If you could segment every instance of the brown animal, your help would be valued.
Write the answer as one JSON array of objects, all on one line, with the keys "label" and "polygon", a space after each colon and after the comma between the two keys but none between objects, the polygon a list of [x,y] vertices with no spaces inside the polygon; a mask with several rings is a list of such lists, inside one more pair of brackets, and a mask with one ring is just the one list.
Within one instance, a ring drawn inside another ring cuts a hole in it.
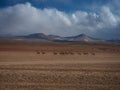
[{"label": "brown animal", "polygon": [[82,54],[87,55],[89,54],[86,52]]},{"label": "brown animal", "polygon": [[45,52],[42,52],[42,54],[45,54]]},{"label": "brown animal", "polygon": [[66,54],[63,52],[58,53],[61,55],[62,55]]},{"label": "brown animal", "polygon": [[69,53],[72,55],[74,55],[74,53],[72,52]]},{"label": "brown animal", "polygon": [[80,55],[81,55],[81,53],[77,53]]},{"label": "brown animal", "polygon": [[95,55],[95,53],[90,53],[93,55]]},{"label": "brown animal", "polygon": [[38,54],[40,54],[40,52],[38,51],[35,52]]},{"label": "brown animal", "polygon": [[54,56],[55,55],[59,54],[57,52],[53,52]]}]

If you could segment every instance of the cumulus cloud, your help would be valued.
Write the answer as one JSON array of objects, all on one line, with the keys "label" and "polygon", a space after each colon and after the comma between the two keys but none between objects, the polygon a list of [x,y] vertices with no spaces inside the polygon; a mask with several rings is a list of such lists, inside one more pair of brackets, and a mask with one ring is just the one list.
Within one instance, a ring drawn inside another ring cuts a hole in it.
[{"label": "cumulus cloud", "polygon": [[115,16],[113,14],[108,7],[104,6],[103,8],[102,6],[102,12],[101,17],[102,15],[102,21],[103,19],[104,23],[108,23],[108,25],[116,26],[115,25],[117,24],[117,20]]},{"label": "cumulus cloud", "polygon": [[91,36],[93,35],[95,37],[102,37],[106,38],[106,36],[110,37],[114,37],[114,35],[118,35],[116,36],[120,38],[119,35],[120,35],[119,26],[120,25],[119,16],[113,14],[109,7],[105,6],[103,6],[98,14],[94,13],[90,13],[83,11],[76,11],[72,13],[67,13],[53,8],[51,9],[43,8],[45,9],[40,9],[36,8],[29,3],[24,3],[26,4],[18,4],[14,6],[9,7],[2,9],[0,9],[0,35],[10,34],[13,35],[19,35],[35,33],[42,33],[59,35],[63,36],[67,36],[76,35],[82,33],[84,33]]}]

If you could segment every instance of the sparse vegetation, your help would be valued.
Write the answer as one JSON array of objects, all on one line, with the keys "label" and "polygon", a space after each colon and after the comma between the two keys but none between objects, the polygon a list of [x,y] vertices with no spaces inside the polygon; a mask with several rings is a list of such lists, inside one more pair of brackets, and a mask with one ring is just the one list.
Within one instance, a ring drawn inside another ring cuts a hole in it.
[{"label": "sparse vegetation", "polygon": [[[120,74],[119,69],[120,71],[120,65],[116,63],[117,64],[75,64],[69,63],[71,64],[58,64],[60,65],[52,64],[40,64],[18,65],[0,65],[0,90],[11,90],[12,87],[12,90],[24,89],[35,90],[42,90],[47,89],[54,90],[52,89],[59,90],[61,87],[61,89],[68,90],[68,89],[73,90],[77,88],[79,89],[82,88],[83,90],[87,90],[84,88],[88,88],[88,90],[109,90],[107,89],[114,90],[119,90],[120,88]],[[40,89],[37,89],[38,88]]]},{"label": "sparse vegetation", "polygon": [[66,44],[36,43],[37,44],[29,43],[0,43],[0,90],[120,90],[120,46],[116,46],[110,45],[112,46],[100,45],[91,45],[93,46],[88,45],[76,44],[74,45],[70,44]]}]

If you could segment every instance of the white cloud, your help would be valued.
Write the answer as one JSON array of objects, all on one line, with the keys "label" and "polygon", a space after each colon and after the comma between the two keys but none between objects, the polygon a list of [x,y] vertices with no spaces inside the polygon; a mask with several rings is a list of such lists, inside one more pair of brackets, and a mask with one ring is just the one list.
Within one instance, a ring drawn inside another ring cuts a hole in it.
[{"label": "white cloud", "polygon": [[108,25],[116,26],[117,24],[118,23],[116,18],[110,10],[111,9],[105,6],[103,7],[102,8],[102,14],[101,12],[102,20],[105,22],[103,23],[108,23]]},{"label": "white cloud", "polygon": [[101,33],[108,32],[113,32],[115,31],[111,28],[116,28],[119,24],[119,16],[113,14],[110,9],[109,7],[105,6],[102,7],[100,12],[99,13],[99,14],[94,13],[90,13],[83,11],[77,11],[73,13],[69,14],[61,11],[59,11],[56,9],[46,9],[48,8],[42,9],[38,9],[34,7],[29,3],[25,3],[27,4],[18,4],[14,6],[5,8],[4,9],[0,9],[0,32],[1,36],[3,34],[19,35],[33,33],[39,33],[54,34],[64,36],[74,35],[76,34],[85,33],[89,35],[100,36],[101,36]]}]

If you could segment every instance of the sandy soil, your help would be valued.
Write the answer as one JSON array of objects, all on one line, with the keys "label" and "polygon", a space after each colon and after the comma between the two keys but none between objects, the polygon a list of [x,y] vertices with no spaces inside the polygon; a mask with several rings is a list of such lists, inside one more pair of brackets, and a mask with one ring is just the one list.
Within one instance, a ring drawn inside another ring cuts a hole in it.
[{"label": "sandy soil", "polygon": [[118,45],[101,45],[73,44],[60,44],[46,43],[16,42],[0,42],[0,90],[120,90],[120,46]]}]

